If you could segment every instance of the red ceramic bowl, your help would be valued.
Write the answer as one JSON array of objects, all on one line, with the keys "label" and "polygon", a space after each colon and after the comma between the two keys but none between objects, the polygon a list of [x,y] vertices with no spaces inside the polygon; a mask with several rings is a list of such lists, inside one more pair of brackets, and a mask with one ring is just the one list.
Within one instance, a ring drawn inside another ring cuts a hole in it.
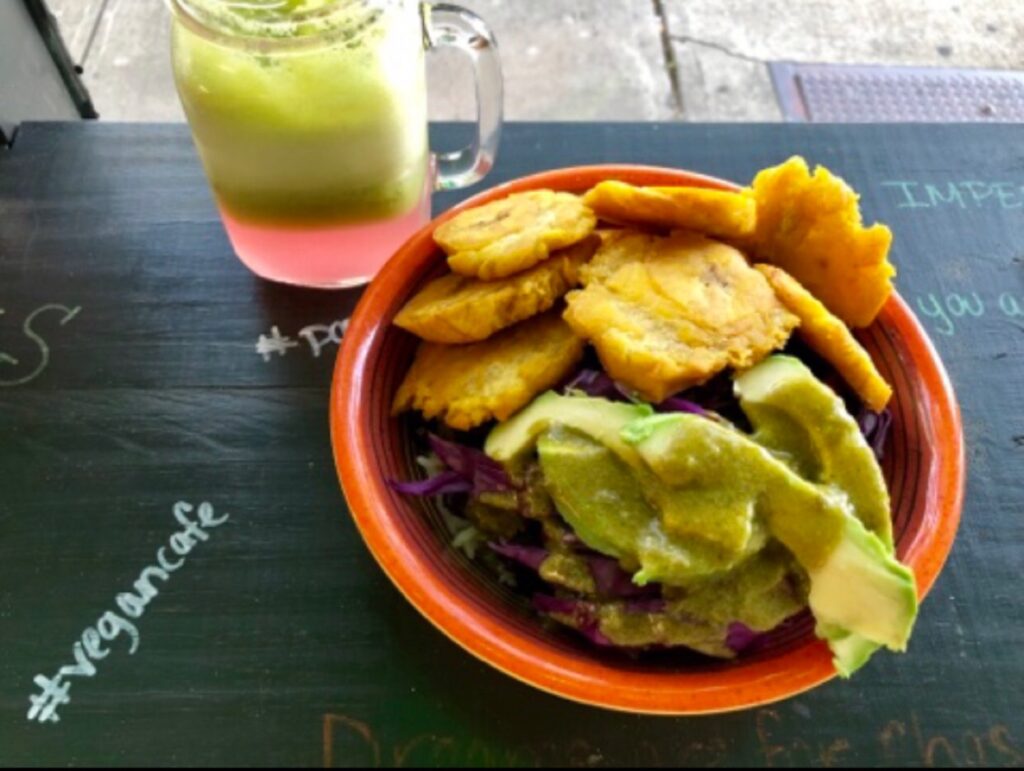
[{"label": "red ceramic bowl", "polygon": [[[677,715],[730,711],[766,704],[806,691],[836,676],[827,647],[815,639],[809,615],[777,632],[760,653],[731,662],[714,662],[681,652],[636,659],[595,649],[568,631],[547,628],[530,609],[527,600],[500,585],[450,545],[434,504],[394,493],[385,480],[417,478],[411,434],[412,420],[391,418],[390,403],[415,349],[415,338],[390,324],[396,313],[424,282],[444,270],[444,258],[431,239],[434,229],[459,211],[527,189],[546,188],[580,192],[609,177],[643,185],[692,185],[735,191],[731,183],[679,170],[631,166],[594,166],[549,171],[514,181],[479,194],[426,226],[400,249],[370,285],[352,317],[335,369],[330,418],[336,464],[354,520],[379,564],[406,598],[443,633],[474,655],[511,676],[550,693],[597,706],[626,711]],[[859,336],[894,389],[894,425],[883,470],[891,492],[899,556],[914,569],[922,598],[930,590],[951,548],[959,522],[964,482],[964,464],[961,419],[950,382],[931,343],[907,304],[895,294],[872,326]]]}]

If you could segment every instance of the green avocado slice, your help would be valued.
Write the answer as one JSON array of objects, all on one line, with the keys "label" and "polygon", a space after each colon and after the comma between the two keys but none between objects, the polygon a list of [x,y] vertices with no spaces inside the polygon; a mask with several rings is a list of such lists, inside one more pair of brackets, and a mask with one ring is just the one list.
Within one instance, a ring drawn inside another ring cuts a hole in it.
[{"label": "green avocado slice", "polygon": [[651,503],[652,488],[664,488],[663,484],[649,472],[633,470],[607,447],[589,435],[556,426],[540,436],[537,447],[541,468],[558,511],[583,542],[593,549],[619,560],[638,585],[654,582],[679,585],[698,577],[722,572],[734,566],[742,556],[723,551],[703,539],[670,533],[663,525],[659,509]]},{"label": "green avocado slice", "polygon": [[880,467],[856,423],[839,397],[827,386],[816,378],[803,362],[793,357],[777,355],[770,358],[735,379],[734,390],[743,410],[755,428],[754,439],[783,458],[801,475],[813,482],[838,488],[846,494],[857,516],[891,550],[893,542],[889,494]]},{"label": "green avocado slice", "polygon": [[[643,494],[661,515],[661,527],[650,533],[650,542],[657,546],[666,536],[677,536],[682,542],[700,541],[692,547],[707,555],[713,564],[723,566],[734,564],[754,553],[765,544],[766,534],[755,516],[752,503],[741,494],[728,495],[728,490],[719,490],[708,496],[697,491],[676,491],[648,478],[642,480]],[[564,396],[548,391],[514,417],[493,429],[485,444],[485,452],[494,459],[513,466],[536,445],[539,437],[551,427],[561,427],[588,436],[631,467],[634,475],[644,473],[633,447],[621,440],[621,428],[642,417],[654,415],[650,405],[632,404],[582,396]],[[579,448],[570,445],[561,449],[548,442],[548,456],[561,451],[572,454]],[[593,477],[584,467],[573,472],[581,475],[573,480]],[[652,559],[658,550],[652,546]],[[555,461],[548,459],[549,470]],[[618,483],[626,484],[625,478]]]},{"label": "green avocado slice", "polygon": [[541,395],[510,419],[492,429],[485,442],[484,451],[491,458],[502,463],[512,463],[534,449],[540,436],[554,424],[570,428],[592,437],[603,445],[611,449],[628,462],[637,463],[636,454],[620,437],[621,428],[634,420],[653,414],[651,406],[583,396],[565,396],[549,391]]},{"label": "green avocado slice", "polygon": [[[674,414],[641,419],[623,430],[623,438],[634,445],[643,460],[663,484],[678,488],[714,489],[722,485],[742,488],[756,503],[771,534],[785,546],[807,572],[810,580],[809,605],[819,623],[818,635],[831,642],[838,672],[847,677],[867,661],[873,644],[904,652],[918,611],[914,575],[896,560],[882,540],[865,528],[842,491],[808,482],[766,449],[738,431],[697,416]],[[705,472],[693,459],[705,459]]]}]

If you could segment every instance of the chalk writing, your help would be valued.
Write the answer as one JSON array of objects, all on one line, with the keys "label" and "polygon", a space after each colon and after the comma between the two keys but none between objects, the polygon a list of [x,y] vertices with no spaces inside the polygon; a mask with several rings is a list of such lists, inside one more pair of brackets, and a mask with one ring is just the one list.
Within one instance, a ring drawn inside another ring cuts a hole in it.
[{"label": "chalk writing", "polygon": [[[208,541],[212,530],[228,521],[229,515],[216,516],[212,504],[205,502],[196,507],[184,502],[178,502],[173,507],[173,516],[183,528],[170,536],[168,544],[157,548],[155,563],[144,568],[135,582],[132,591],[116,594],[115,603],[120,612],[107,611],[102,614],[94,626],[87,627],[71,648],[75,663],[61,667],[53,677],[38,674],[33,681],[40,691],[30,696],[30,706],[27,716],[28,720],[43,723],[57,723],[60,719],[57,710],[70,702],[71,677],[92,678],[97,672],[96,662],[106,659],[112,647],[104,647],[104,643],[113,643],[123,635],[128,642],[128,653],[133,656],[139,648],[140,634],[136,622],[141,618],[149,604],[159,593],[153,580],[166,584],[173,573],[182,568],[188,556],[198,543]],[[168,545],[176,557],[168,557]],[[194,511],[197,518],[189,518]]]},{"label": "chalk writing", "polygon": [[772,709],[758,710],[755,720],[756,732],[766,767],[774,767],[778,764],[786,766],[798,765],[803,766],[812,765],[832,768],[842,762],[842,755],[850,750],[850,744],[847,739],[839,737],[829,740],[825,740],[797,738],[787,741],[780,742],[774,737],[773,726],[779,727],[783,721],[779,711]]},{"label": "chalk writing", "polygon": [[349,320],[336,321],[328,325],[317,324],[308,326],[299,331],[299,336],[305,339],[310,347],[314,357],[319,358],[324,347],[331,344],[340,345],[348,328]]},{"label": "chalk writing", "polygon": [[[698,765],[703,766],[733,765],[739,760],[729,752],[735,745],[721,737],[708,736],[676,743],[655,743],[636,737],[622,754],[611,757],[598,742],[580,738],[552,739],[506,747],[475,737],[460,738],[428,731],[384,743],[369,723],[346,715],[328,714],[323,717],[323,767],[420,767],[429,766],[516,767],[553,765],[579,767],[605,765],[638,767]],[[933,734],[924,727],[915,712],[908,719],[890,720],[873,739],[870,735],[859,745],[846,736],[795,736],[781,710],[770,708],[754,712],[754,731],[764,767],[835,767],[847,765],[857,756],[878,752],[891,765],[1019,766],[1024,758],[1007,725],[998,724],[976,730],[968,726],[952,735]]]},{"label": "chalk writing", "polygon": [[454,737],[429,733],[419,734],[386,748],[389,752],[385,754],[380,742],[369,724],[345,715],[328,714],[323,717],[323,764],[325,768],[333,768],[339,763],[345,767],[426,767],[430,766],[451,767],[520,767],[540,765],[540,754],[526,761],[520,752],[510,749],[499,749],[480,739],[457,741]]},{"label": "chalk writing", "polygon": [[270,337],[261,334],[256,346],[256,352],[263,357],[265,362],[269,362],[273,354],[275,353],[282,357],[285,356],[289,349],[298,347],[300,345],[289,337],[282,337],[277,326],[272,326]]},{"label": "chalk writing", "polygon": [[998,301],[1000,310],[1007,316],[1011,318],[1017,318],[1024,317],[1024,299],[1019,301],[1015,296],[1007,292],[1003,292],[999,297]]},{"label": "chalk writing", "polygon": [[1009,319],[1024,318],[1024,296],[1019,298],[1011,293],[1003,292],[996,298],[986,300],[976,292],[964,293],[949,293],[945,295],[929,293],[915,297],[915,304],[918,311],[932,321],[932,325],[938,333],[947,336],[952,336],[956,333],[958,320],[965,318],[982,318],[991,307]]},{"label": "chalk writing", "polygon": [[937,182],[931,183],[907,180],[891,180],[881,182],[882,187],[892,190],[898,200],[897,208],[921,209],[954,208],[964,209],[989,207],[1004,210],[1024,209],[1024,185],[1018,182],[969,180]]},{"label": "chalk writing", "polygon": [[[340,345],[349,324],[349,319],[335,321],[329,324],[315,324],[307,326],[298,331],[297,336],[306,342],[313,357],[318,359],[326,347],[332,345]],[[256,344],[256,353],[262,356],[265,362],[269,362],[275,353],[282,358],[292,349],[300,347],[302,345],[292,337],[282,335],[278,327],[274,325],[269,336],[261,334]]]},{"label": "chalk writing", "polygon": [[899,763],[901,758],[911,757],[928,767],[948,766],[1017,767],[1024,761],[1024,756],[1017,747],[1007,727],[999,724],[980,730],[965,729],[956,736],[933,735],[923,728],[917,714],[911,713],[909,721],[892,720],[879,733],[879,742],[884,758],[891,763]]},{"label": "chalk writing", "polygon": [[[63,314],[58,323],[63,327],[76,317],[81,311],[81,307],[70,308],[66,306],[57,304],[48,304],[35,310],[27,316],[22,325],[23,334],[36,345],[39,355],[39,361],[33,369],[21,377],[6,379],[0,376],[0,388],[9,388],[28,384],[40,376],[48,367],[50,360],[50,349],[46,340],[39,335],[33,327],[36,320],[41,316],[55,311]],[[16,367],[20,364],[19,360],[9,354],[0,352],[0,363]],[[0,309],[0,315],[4,311]]]}]

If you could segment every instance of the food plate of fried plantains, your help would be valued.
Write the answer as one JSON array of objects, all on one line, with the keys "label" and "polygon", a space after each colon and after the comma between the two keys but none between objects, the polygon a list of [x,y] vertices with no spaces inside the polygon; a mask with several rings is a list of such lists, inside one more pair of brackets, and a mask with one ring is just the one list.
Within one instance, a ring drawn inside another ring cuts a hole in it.
[{"label": "food plate of fried plantains", "polygon": [[[632,167],[590,167],[529,177],[461,205],[415,237],[374,282],[353,319],[336,373],[331,423],[339,472],[356,522],[381,565],[417,608],[462,646],[522,680],[577,700],[637,711],[680,713],[715,711],[775,700],[835,677],[851,678],[883,651],[907,653],[919,608],[954,538],[962,492],[962,442],[955,400],[935,350],[893,287],[892,232],[882,223],[865,223],[857,193],[835,173],[795,157],[755,174],[746,188],[683,172]],[[593,693],[598,675],[621,690]]]}]

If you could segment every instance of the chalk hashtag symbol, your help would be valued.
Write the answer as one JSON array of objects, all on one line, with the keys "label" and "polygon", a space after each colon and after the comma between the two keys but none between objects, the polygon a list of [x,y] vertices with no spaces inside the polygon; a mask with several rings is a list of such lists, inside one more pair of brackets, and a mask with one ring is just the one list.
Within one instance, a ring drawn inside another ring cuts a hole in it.
[{"label": "chalk hashtag symbol", "polygon": [[256,352],[263,357],[265,362],[269,362],[273,354],[276,353],[281,357],[285,356],[289,349],[298,347],[299,343],[286,336],[282,336],[277,325],[271,328],[271,336],[261,335],[256,346]]},{"label": "chalk hashtag symbol", "polygon": [[30,721],[37,720],[42,723],[49,722],[58,723],[60,719],[56,712],[59,706],[70,703],[70,697],[68,693],[72,683],[62,683],[60,675],[52,679],[40,674],[34,678],[35,684],[41,689],[41,693],[30,696],[31,707],[27,715]]}]

